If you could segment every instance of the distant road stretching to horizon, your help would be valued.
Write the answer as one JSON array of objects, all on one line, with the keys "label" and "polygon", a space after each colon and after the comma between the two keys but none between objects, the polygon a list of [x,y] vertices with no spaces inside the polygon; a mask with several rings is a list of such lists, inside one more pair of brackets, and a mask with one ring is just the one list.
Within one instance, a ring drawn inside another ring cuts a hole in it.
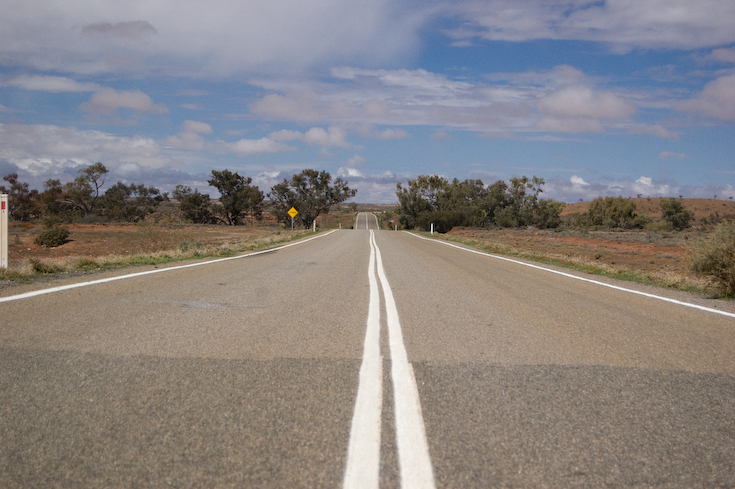
[{"label": "distant road stretching to horizon", "polygon": [[683,293],[654,289],[521,263],[410,233],[381,230],[375,214],[359,213],[353,230],[337,230],[265,251],[232,258],[60,279],[51,291],[35,284],[0,290],[0,487],[271,487],[428,488],[543,487],[735,487],[735,316],[729,303],[702,306],[700,299]]}]

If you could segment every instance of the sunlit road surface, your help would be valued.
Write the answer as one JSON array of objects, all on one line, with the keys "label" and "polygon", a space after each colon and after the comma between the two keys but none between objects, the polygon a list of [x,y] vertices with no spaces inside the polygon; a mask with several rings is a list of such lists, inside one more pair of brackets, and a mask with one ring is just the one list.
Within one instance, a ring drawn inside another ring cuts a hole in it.
[{"label": "sunlit road surface", "polygon": [[326,233],[265,253],[185,267],[135,269],[149,273],[115,280],[131,271],[85,276],[54,282],[55,292],[33,294],[49,284],[0,290],[0,487],[525,487],[735,487],[735,318],[731,304],[604,279],[604,285],[447,245],[403,232],[378,230],[374,215],[361,213],[352,229]]}]

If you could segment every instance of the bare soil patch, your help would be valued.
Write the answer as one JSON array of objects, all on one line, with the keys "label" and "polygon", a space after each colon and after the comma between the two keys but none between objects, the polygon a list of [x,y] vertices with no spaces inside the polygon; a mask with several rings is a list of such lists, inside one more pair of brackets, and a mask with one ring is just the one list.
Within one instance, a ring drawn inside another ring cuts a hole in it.
[{"label": "bare soil patch", "polygon": [[110,255],[126,255],[157,252],[175,249],[181,245],[207,248],[225,243],[247,240],[255,240],[285,231],[279,227],[251,226],[160,225],[152,224],[71,224],[61,226],[71,231],[67,242],[61,246],[48,248],[37,245],[34,241],[46,228],[39,224],[11,222],[9,233],[9,256],[11,265],[31,259],[42,260],[76,257],[92,259]]}]

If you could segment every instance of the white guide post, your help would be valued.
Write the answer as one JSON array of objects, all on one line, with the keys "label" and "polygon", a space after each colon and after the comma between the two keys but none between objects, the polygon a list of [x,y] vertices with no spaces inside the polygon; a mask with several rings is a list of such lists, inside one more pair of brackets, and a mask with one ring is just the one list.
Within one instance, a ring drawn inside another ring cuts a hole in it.
[{"label": "white guide post", "polygon": [[9,223],[8,225],[9,217],[9,203],[7,194],[0,194],[0,268],[8,268],[8,245]]},{"label": "white guide post", "polygon": [[434,233],[434,223],[431,223],[431,235],[435,234]]}]

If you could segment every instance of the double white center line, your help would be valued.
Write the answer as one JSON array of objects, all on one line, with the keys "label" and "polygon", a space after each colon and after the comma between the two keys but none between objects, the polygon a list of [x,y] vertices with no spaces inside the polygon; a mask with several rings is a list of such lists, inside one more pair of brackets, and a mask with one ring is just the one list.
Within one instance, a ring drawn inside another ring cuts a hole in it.
[{"label": "double white center line", "polygon": [[384,271],[380,250],[376,244],[374,232],[370,230],[370,246],[369,275],[370,295],[366,334],[357,397],[352,422],[344,482],[344,488],[366,488],[375,489],[379,486],[381,413],[382,409],[382,358],[380,354],[380,297],[376,275],[376,268],[385,300],[391,364],[391,378],[394,390],[396,435],[401,483],[402,488],[430,489],[435,487],[418,392],[412,368],[408,361],[395,301]]}]

